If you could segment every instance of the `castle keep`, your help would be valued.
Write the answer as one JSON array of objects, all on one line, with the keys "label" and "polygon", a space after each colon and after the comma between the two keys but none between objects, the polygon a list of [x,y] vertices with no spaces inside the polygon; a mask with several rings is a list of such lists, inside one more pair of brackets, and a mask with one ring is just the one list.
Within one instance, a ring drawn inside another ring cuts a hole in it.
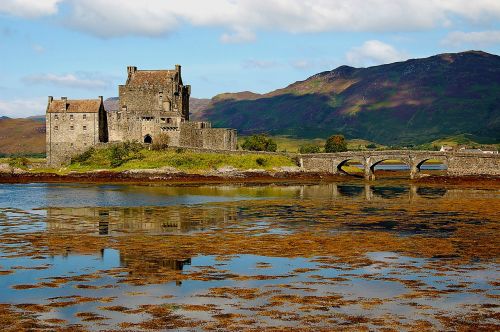
[{"label": "castle keep", "polygon": [[236,150],[236,129],[212,128],[210,122],[189,122],[189,102],[191,87],[182,83],[181,66],[176,65],[174,70],[140,70],[132,66],[127,68],[128,77],[125,85],[119,85],[119,100],[117,108],[105,110],[102,97],[95,100],[69,100],[65,98],[54,100],[50,96],[46,114],[47,126],[47,157],[49,165],[58,165],[68,161],[72,157],[99,143],[118,142],[130,140],[151,144],[162,134],[169,136],[169,146],[188,147],[222,150]]}]

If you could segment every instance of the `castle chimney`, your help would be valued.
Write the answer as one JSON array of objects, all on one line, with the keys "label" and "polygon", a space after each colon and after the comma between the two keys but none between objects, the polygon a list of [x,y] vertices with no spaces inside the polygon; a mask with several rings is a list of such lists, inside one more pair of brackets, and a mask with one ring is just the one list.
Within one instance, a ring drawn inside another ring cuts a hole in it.
[{"label": "castle chimney", "polygon": [[177,65],[179,64],[175,65],[175,69],[177,73],[178,72],[180,78],[181,72],[181,65]]},{"label": "castle chimney", "polygon": [[48,103],[50,104],[53,100],[53,96],[48,96]]},{"label": "castle chimney", "polygon": [[127,70],[129,76],[133,74],[137,71],[137,67],[133,66],[129,66],[128,65]]},{"label": "castle chimney", "polygon": [[103,101],[103,96],[98,96],[98,98],[102,104]]},{"label": "castle chimney", "polygon": [[67,104],[68,106],[67,101],[67,97],[61,97],[61,99],[64,103],[62,107],[62,110],[65,111],[67,110]]}]

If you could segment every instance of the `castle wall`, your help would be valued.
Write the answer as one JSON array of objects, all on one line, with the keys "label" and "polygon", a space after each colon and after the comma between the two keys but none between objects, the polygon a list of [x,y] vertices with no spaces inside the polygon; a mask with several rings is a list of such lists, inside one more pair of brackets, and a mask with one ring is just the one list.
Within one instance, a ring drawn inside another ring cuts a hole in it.
[{"label": "castle wall", "polygon": [[179,146],[186,147],[220,150],[237,150],[237,137],[236,130],[223,128],[210,128],[210,123],[206,122],[188,122],[181,124],[181,125]]},{"label": "castle wall", "polygon": [[83,152],[95,144],[99,143],[99,113],[46,113],[47,154],[48,164],[55,166],[68,162],[74,156]]},{"label": "castle wall", "polygon": [[152,136],[154,140],[161,133],[167,134],[171,139],[171,144],[178,145],[179,139],[179,127],[183,120],[175,114],[166,114],[165,112],[157,111],[131,112],[108,112],[109,142],[116,142],[130,140],[139,142],[143,142],[146,135]]}]

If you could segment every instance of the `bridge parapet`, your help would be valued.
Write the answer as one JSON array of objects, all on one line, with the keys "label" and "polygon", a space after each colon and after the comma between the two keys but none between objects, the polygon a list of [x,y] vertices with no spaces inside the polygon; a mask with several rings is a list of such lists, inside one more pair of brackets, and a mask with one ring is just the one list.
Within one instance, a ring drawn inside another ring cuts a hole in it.
[{"label": "bridge parapet", "polygon": [[300,164],[305,170],[325,172],[335,174],[343,173],[342,166],[350,161],[357,161],[361,163],[364,169],[364,175],[367,180],[375,180],[374,167],[383,161],[392,160],[397,160],[409,166],[410,170],[410,178],[415,178],[420,172],[421,167],[427,160],[437,159],[447,166],[447,172],[451,175],[489,175],[500,176],[500,155],[496,154],[467,153],[457,152],[425,151],[402,150],[384,150],[380,151],[352,151],[336,153],[304,154],[299,155]]}]

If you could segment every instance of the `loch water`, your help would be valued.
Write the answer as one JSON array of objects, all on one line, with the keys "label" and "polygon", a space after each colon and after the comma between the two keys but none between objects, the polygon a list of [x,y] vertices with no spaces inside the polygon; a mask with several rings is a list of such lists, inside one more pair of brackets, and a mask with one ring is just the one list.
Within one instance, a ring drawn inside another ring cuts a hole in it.
[{"label": "loch water", "polygon": [[18,324],[31,324],[34,329],[113,330],[169,329],[190,331],[197,330],[295,329],[302,331],[346,329],[359,330],[412,330],[499,329],[498,311],[500,295],[499,264],[500,186],[414,184],[406,180],[384,180],[372,182],[349,180],[336,183],[239,185],[176,185],[42,184],[0,184],[0,324],[13,317]]}]

